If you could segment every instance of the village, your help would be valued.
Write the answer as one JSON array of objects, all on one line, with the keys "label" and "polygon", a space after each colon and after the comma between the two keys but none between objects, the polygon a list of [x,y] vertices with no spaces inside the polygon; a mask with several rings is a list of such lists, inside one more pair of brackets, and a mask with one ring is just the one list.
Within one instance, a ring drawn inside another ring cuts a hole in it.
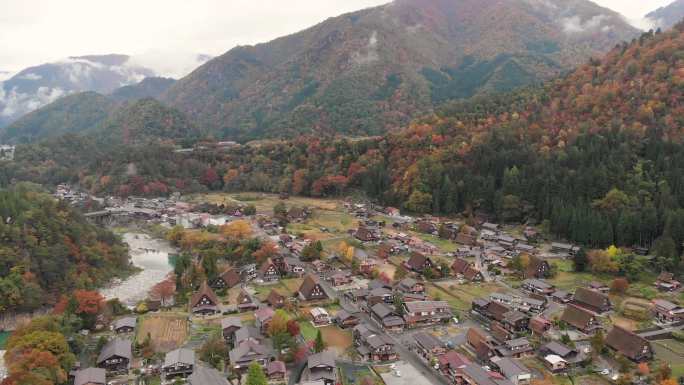
[{"label": "village", "polygon": [[[113,226],[135,223],[170,229],[177,227],[193,232],[237,222],[248,223],[256,236],[275,245],[276,252],[260,263],[225,264],[217,276],[194,287],[187,299],[179,301],[171,279],[161,283],[131,313],[102,320],[102,328],[89,337],[101,345],[89,365],[84,362],[72,372],[75,385],[122,384],[137,378],[145,384],[173,384],[210,385],[241,384],[255,362],[273,384],[388,384],[523,385],[537,383],[562,384],[598,384],[637,381],[660,371],[684,376],[684,309],[679,304],[681,285],[667,271],[656,275],[651,285],[625,291],[616,284],[621,278],[572,270],[574,255],[585,252],[580,246],[554,241],[537,226],[496,224],[485,218],[408,217],[395,208],[375,206],[371,203],[258,194],[203,194],[165,199],[99,199],[97,210],[84,214],[95,222]],[[214,336],[219,336],[227,350],[212,363],[199,359]],[[91,198],[62,185],[55,195],[78,206]],[[648,260],[649,250],[637,248],[629,252]],[[305,351],[283,343],[284,333]]]}]

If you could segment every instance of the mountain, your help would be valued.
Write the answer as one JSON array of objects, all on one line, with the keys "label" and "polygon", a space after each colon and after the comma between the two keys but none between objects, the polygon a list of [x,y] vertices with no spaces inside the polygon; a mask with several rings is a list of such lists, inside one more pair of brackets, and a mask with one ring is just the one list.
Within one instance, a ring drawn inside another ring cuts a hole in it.
[{"label": "mountain", "polygon": [[138,83],[115,89],[110,95],[104,95],[94,92],[82,92],[63,96],[55,101],[27,114],[8,126],[0,129],[0,143],[25,143],[50,137],[54,137],[68,133],[88,133],[93,132],[120,107],[127,102],[135,102],[143,99],[156,98],[173,84],[175,80],[167,78],[155,77],[149,77]]},{"label": "mountain", "polygon": [[0,128],[0,142],[7,143],[27,143],[39,139],[50,137],[54,137],[68,133],[76,133],[85,132],[93,129],[103,122],[116,107],[115,101],[103,95],[93,92],[84,92],[64,96],[45,106],[29,113],[5,128]]},{"label": "mountain", "polygon": [[646,15],[646,18],[653,22],[655,28],[668,29],[684,19],[684,0],[676,0],[665,7],[661,7],[654,11]]},{"label": "mountain", "polygon": [[95,137],[103,143],[119,143],[128,145],[139,144],[151,141],[164,140],[180,140],[196,138],[200,137],[200,129],[181,112],[173,108],[167,107],[156,100],[148,98],[124,104],[119,108],[112,112],[108,118],[93,132]]},{"label": "mountain", "polygon": [[109,93],[120,87],[139,82],[145,78],[156,75],[151,69],[128,64],[130,57],[125,55],[91,55],[89,56],[71,57],[63,61],[48,63],[25,69],[0,84],[0,127],[8,124],[29,112],[56,100],[62,96],[77,92],[90,91],[101,93]]},{"label": "mountain", "polygon": [[237,47],[203,65],[171,87],[161,99],[180,109],[219,137],[243,140],[264,137],[285,137],[301,133],[338,133],[352,135],[377,134],[403,126],[415,116],[450,98],[464,98],[493,91],[501,92],[556,76],[611,48],[617,43],[638,36],[638,31],[626,23],[618,14],[585,0],[398,0],[387,5],[363,10],[332,18],[304,31],[263,44]]},{"label": "mountain", "polygon": [[125,86],[115,90],[109,95],[113,99],[119,101],[136,100],[148,98],[153,98],[157,99],[176,82],[172,78],[154,77],[144,78],[140,83]]}]

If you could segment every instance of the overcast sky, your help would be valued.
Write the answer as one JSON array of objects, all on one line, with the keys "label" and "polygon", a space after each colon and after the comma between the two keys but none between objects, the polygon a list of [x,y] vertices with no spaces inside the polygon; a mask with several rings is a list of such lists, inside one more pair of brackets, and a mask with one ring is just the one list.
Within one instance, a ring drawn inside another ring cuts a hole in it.
[{"label": "overcast sky", "polygon": [[[193,64],[188,59],[198,53],[218,55],[239,44],[253,44],[298,31],[330,17],[346,12],[385,3],[390,0],[0,0],[0,71],[17,71],[26,67],[71,56],[90,54],[122,53],[135,55],[140,62],[171,75],[177,75]],[[599,4],[619,12],[636,24],[643,15],[673,0],[594,0]]]}]

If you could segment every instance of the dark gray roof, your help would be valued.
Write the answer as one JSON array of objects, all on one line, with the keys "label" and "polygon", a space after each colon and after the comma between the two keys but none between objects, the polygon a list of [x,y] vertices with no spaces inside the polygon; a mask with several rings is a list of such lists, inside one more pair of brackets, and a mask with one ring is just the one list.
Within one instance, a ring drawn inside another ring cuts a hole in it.
[{"label": "dark gray roof", "polygon": [[548,350],[549,351],[561,357],[566,357],[571,353],[575,351],[570,348],[558,342],[554,341],[543,346],[542,349]]},{"label": "dark gray roof", "polygon": [[506,345],[511,348],[530,345],[530,344],[529,340],[525,337],[521,337],[516,339],[510,340],[506,342]]},{"label": "dark gray roof", "polygon": [[376,304],[372,306],[371,311],[377,316],[381,319],[394,314],[393,310],[390,306],[386,304],[381,302]]},{"label": "dark gray roof", "polygon": [[164,363],[164,367],[171,366],[179,363],[187,365],[195,365],[195,355],[194,351],[189,349],[182,348],[171,351],[166,354]]},{"label": "dark gray roof", "polygon": [[134,328],[136,327],[137,319],[136,317],[125,317],[114,321],[113,327],[116,330],[123,327],[129,327]]},{"label": "dark gray roof", "polygon": [[510,358],[504,358],[495,363],[499,368],[504,376],[508,378],[516,377],[522,374],[530,373],[530,370],[524,365],[520,362],[514,359]]},{"label": "dark gray roof", "polygon": [[132,341],[118,338],[108,342],[103,348],[98,357],[97,362],[99,364],[111,357],[116,356],[120,356],[129,360],[132,358],[131,343]]},{"label": "dark gray roof", "polygon": [[229,383],[224,376],[224,375],[215,369],[202,366],[197,366],[194,370],[193,374],[188,377],[188,385],[229,385]]},{"label": "dark gray roof", "polygon": [[74,385],[83,385],[88,383],[97,384],[106,384],[106,373],[105,369],[91,367],[78,371],[75,376]]},{"label": "dark gray roof", "polygon": [[225,328],[231,327],[242,328],[242,322],[240,318],[238,317],[228,317],[230,318],[225,318],[221,320],[221,325],[222,329],[227,329]]},{"label": "dark gray roof", "polygon": [[387,345],[394,345],[394,343],[390,337],[386,335],[382,334],[371,334],[373,335],[368,336],[365,341],[371,347],[375,349]]},{"label": "dark gray roof", "polygon": [[331,367],[336,367],[335,358],[335,353],[330,350],[325,350],[325,351],[318,353],[312,355],[308,357],[308,361],[307,365],[309,369],[310,369],[322,366]]},{"label": "dark gray roof", "polygon": [[540,279],[528,279],[522,282],[523,285],[527,285],[535,287],[543,290],[552,289],[554,286]]},{"label": "dark gray roof", "polygon": [[413,302],[408,302],[404,304],[408,312],[412,313],[419,312],[428,312],[433,311],[436,309],[446,309],[451,311],[450,305],[445,301],[415,301]]},{"label": "dark gray roof", "polygon": [[418,345],[427,350],[431,350],[437,348],[445,346],[441,341],[431,334],[424,332],[418,332],[413,336],[416,341]]},{"label": "dark gray roof", "polygon": [[229,358],[232,363],[236,363],[243,360],[247,356],[269,357],[270,352],[269,348],[256,342],[252,341],[245,341],[235,348],[229,352]]},{"label": "dark gray roof", "polygon": [[493,377],[486,371],[478,365],[471,363],[460,369],[463,373],[473,380],[477,385],[513,385],[509,380],[504,380],[496,379]]},{"label": "dark gray roof", "polygon": [[258,340],[262,340],[263,336],[260,331],[256,328],[251,326],[246,326],[248,327],[243,327],[236,331],[235,335],[235,339],[237,344],[249,338]]}]

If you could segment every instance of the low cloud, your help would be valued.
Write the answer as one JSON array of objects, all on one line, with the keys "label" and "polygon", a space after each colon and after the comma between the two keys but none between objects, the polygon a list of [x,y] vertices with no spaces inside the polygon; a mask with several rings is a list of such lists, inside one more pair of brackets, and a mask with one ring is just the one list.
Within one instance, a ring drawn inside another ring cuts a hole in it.
[{"label": "low cloud", "polygon": [[182,78],[210,59],[211,57],[207,55],[200,54],[196,52],[157,51],[149,51],[142,54],[132,56],[126,64],[133,67],[138,66],[152,69],[156,73],[160,76],[169,77],[177,79]]},{"label": "low cloud", "polygon": [[573,34],[594,31],[601,27],[604,31],[606,27],[613,28],[609,25],[601,25],[610,18],[606,15],[600,14],[593,17],[583,22],[580,16],[565,17],[560,20],[563,27],[564,32],[568,34]]},{"label": "low cloud", "polygon": [[28,73],[19,77],[20,79],[29,80],[41,80],[42,78],[42,76],[38,74],[32,73]]},{"label": "low cloud", "polygon": [[60,97],[68,93],[60,88],[54,88],[42,87],[38,88],[37,92],[30,94],[18,92],[16,88],[8,91],[0,84],[0,117],[7,118],[13,118],[21,116],[56,100]]}]

